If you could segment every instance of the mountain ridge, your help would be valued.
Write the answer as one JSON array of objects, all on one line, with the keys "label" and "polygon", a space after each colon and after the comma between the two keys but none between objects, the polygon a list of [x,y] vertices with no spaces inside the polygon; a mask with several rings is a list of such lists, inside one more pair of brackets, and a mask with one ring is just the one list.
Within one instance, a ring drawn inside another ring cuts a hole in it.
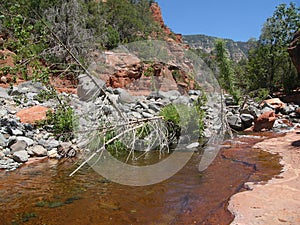
[{"label": "mountain ridge", "polygon": [[183,41],[184,43],[189,45],[191,48],[196,49],[200,49],[204,51],[206,53],[211,53],[214,49],[215,43],[217,39],[219,39],[224,40],[226,44],[226,48],[228,49],[229,55],[231,59],[237,62],[247,58],[250,47],[251,42],[235,41],[231,39],[227,38],[223,38],[201,34],[196,34],[192,35],[183,35]]}]

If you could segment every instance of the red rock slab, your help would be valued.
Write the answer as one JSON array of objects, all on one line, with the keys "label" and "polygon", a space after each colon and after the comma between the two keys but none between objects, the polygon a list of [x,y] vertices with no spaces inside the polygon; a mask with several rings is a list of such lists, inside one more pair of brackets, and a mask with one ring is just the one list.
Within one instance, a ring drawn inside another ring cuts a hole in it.
[{"label": "red rock slab", "polygon": [[20,118],[21,122],[24,123],[34,124],[38,121],[45,120],[46,118],[46,114],[49,109],[49,108],[42,106],[35,106],[21,110],[15,115]]},{"label": "red rock slab", "polygon": [[257,148],[275,154],[279,154],[282,158],[281,163],[284,167],[280,176],[275,177],[266,183],[248,183],[244,184],[252,191],[245,191],[234,195],[230,198],[228,209],[234,214],[235,218],[231,225],[249,225],[253,224],[262,225],[280,225],[284,224],[289,225],[293,225],[300,224],[300,159],[300,130],[296,130],[290,133],[289,133],[284,136],[266,140],[255,145],[253,148]]},{"label": "red rock slab", "polygon": [[270,112],[266,112],[259,116],[255,122],[254,121],[254,126],[253,130],[256,131],[268,130],[272,129],[273,126],[276,119],[275,112],[273,111],[268,111]]},{"label": "red rock slab", "polygon": [[285,107],[285,103],[283,102],[278,98],[271,98],[273,99],[268,99],[263,101],[260,105],[261,107],[266,103],[271,105],[276,109],[281,109]]}]

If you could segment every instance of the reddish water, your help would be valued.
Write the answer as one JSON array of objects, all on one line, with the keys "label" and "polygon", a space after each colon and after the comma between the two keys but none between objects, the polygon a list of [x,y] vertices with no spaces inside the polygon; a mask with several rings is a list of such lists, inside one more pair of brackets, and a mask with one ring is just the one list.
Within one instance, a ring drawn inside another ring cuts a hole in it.
[{"label": "reddish water", "polygon": [[13,172],[0,172],[0,225],[15,224],[80,225],[93,225],[110,224],[114,225],[145,224],[184,224],[213,224],[228,224],[232,221],[233,217],[226,209],[227,202],[232,195],[239,191],[244,190],[243,184],[248,181],[254,181],[267,180],[280,173],[279,157],[259,150],[250,149],[253,144],[267,137],[267,136],[257,138],[248,136],[224,143],[228,146],[222,149],[212,165],[203,173],[198,172],[199,154],[195,154],[190,161],[181,171],[171,178],[159,184],[143,187],[134,187],[124,186],[110,182],[86,167],[73,177],[67,175],[77,166],[70,162],[60,162],[49,160],[39,163],[25,166]]}]

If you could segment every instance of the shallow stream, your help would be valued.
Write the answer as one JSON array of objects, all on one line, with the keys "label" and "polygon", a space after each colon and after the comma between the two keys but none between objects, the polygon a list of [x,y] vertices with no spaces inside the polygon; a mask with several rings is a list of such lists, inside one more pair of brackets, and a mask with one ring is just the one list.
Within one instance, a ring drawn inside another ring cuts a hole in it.
[{"label": "shallow stream", "polygon": [[39,224],[56,225],[95,225],[108,224],[119,225],[140,224],[145,225],[156,224],[229,224],[234,218],[226,208],[229,197],[240,191],[245,190],[244,183],[250,181],[265,181],[279,174],[281,169],[279,156],[270,154],[260,150],[250,148],[256,143],[266,138],[275,137],[273,133],[246,135],[224,143],[224,146],[211,166],[206,171],[199,173],[198,169],[200,154],[196,153],[182,170],[168,180],[154,185],[142,187],[135,187],[125,186],[111,182],[87,167],[82,168],[79,172],[72,177],[67,176],[79,165],[69,160],[59,161],[46,159],[41,162],[25,165],[13,172],[0,171],[0,225],[18,224],[35,225]]}]

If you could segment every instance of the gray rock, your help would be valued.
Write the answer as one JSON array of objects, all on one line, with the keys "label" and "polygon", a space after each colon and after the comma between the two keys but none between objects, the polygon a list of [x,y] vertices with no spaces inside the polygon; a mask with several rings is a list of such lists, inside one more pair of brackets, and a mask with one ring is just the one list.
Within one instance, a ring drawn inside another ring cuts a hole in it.
[{"label": "gray rock", "polygon": [[185,147],[189,149],[200,147],[198,146],[200,145],[199,142],[196,142],[192,143],[187,146]]},{"label": "gray rock", "polygon": [[154,110],[152,111],[159,112],[160,111],[160,107],[156,104],[154,103],[150,103],[149,105],[149,109]]},{"label": "gray rock", "polygon": [[30,92],[33,93],[40,93],[42,91],[46,91],[47,89],[43,84],[39,82],[27,81],[28,82],[24,82],[18,85],[18,87],[17,87],[20,93],[23,94]]},{"label": "gray rock", "polygon": [[136,102],[137,98],[136,97],[129,94],[126,90],[119,88],[117,89],[119,92],[120,93],[117,101],[120,103],[124,104],[125,103],[131,103]]},{"label": "gray rock", "polygon": [[27,152],[28,151],[23,150],[22,151],[18,151],[13,153],[13,158],[16,162],[21,163],[27,162],[29,157],[29,156]]},{"label": "gray rock", "polygon": [[5,154],[5,156],[11,155],[11,152],[9,148],[6,148],[1,151]]},{"label": "gray rock", "polygon": [[0,149],[0,160],[2,160],[5,156],[5,155]]},{"label": "gray rock", "polygon": [[149,107],[146,103],[139,101],[136,103],[139,105],[144,109],[149,109]]},{"label": "gray rock", "polygon": [[11,128],[11,131],[12,135],[19,136],[23,135],[23,132],[20,130],[16,128]]},{"label": "gray rock", "polygon": [[0,108],[0,117],[2,118],[8,114],[8,111],[4,108]]},{"label": "gray rock", "polygon": [[188,96],[180,96],[175,100],[172,102],[175,104],[179,104],[188,105],[190,102],[190,100]]},{"label": "gray rock", "polygon": [[161,91],[158,93],[162,96],[164,97],[162,98],[168,98],[166,99],[174,100],[181,96],[180,92],[176,90],[172,90],[170,91],[165,92]]},{"label": "gray rock", "polygon": [[155,113],[157,112],[151,109],[147,109],[145,112],[149,113],[153,115],[157,114]]},{"label": "gray rock", "polygon": [[93,77],[93,81],[88,75],[84,74],[82,74],[78,76],[79,82],[77,89],[77,94],[80,100],[85,101],[89,101],[93,99],[94,98],[96,98],[101,95],[101,87],[104,91],[106,88],[106,86],[104,81],[95,77]]},{"label": "gray rock", "polygon": [[8,142],[8,141],[0,132],[0,146],[5,147],[7,146]]},{"label": "gray rock", "polygon": [[282,114],[284,115],[288,115],[293,112],[294,112],[296,108],[294,107],[296,106],[290,105],[286,105],[281,111]]},{"label": "gray rock", "polygon": [[15,162],[13,159],[7,158],[8,159],[4,159],[0,160],[0,169],[1,169],[10,170],[8,171],[14,170],[19,167],[19,163]]},{"label": "gray rock", "polygon": [[51,158],[60,158],[56,148],[52,149],[49,151],[48,152],[48,157]]},{"label": "gray rock", "polygon": [[142,116],[145,118],[151,118],[154,116],[151,114],[146,112],[142,112]]},{"label": "gray rock", "polygon": [[59,147],[60,144],[59,141],[55,140],[56,139],[48,140],[41,139],[39,142],[39,145],[41,145],[47,149],[49,149],[47,150],[55,148]]},{"label": "gray rock", "polygon": [[143,117],[139,112],[131,111],[133,112],[129,112],[128,115],[131,116],[131,114],[134,118],[138,119],[142,119]]},{"label": "gray rock", "polygon": [[241,114],[240,117],[245,126],[245,128],[251,127],[253,122],[254,122],[254,116],[253,116],[250,114]]},{"label": "gray rock", "polygon": [[227,115],[227,120],[230,127],[235,130],[240,131],[244,130],[244,126],[241,119],[239,115],[229,115],[228,117]]},{"label": "gray rock", "polygon": [[258,118],[261,114],[259,109],[254,106],[251,105],[246,108],[241,110],[240,109],[240,114],[249,114],[253,116],[254,118]]},{"label": "gray rock", "polygon": [[22,136],[18,136],[15,138],[19,141],[25,141],[27,145],[28,146],[32,146],[34,144],[34,140],[33,140],[30,138]]},{"label": "gray rock", "polygon": [[30,147],[28,151],[30,151],[34,154],[33,155],[40,157],[47,156],[48,154],[47,148],[46,150],[43,146],[39,145],[35,145],[35,146]]},{"label": "gray rock", "polygon": [[1,98],[7,99],[11,99],[11,96],[9,96],[8,89],[7,89],[0,87],[0,94]]},{"label": "gray rock", "polygon": [[188,94],[191,95],[193,95],[200,96],[202,92],[199,90],[189,90]]},{"label": "gray rock", "polygon": [[22,140],[17,140],[17,142],[10,146],[11,152],[12,153],[14,153],[20,151],[25,151],[27,147],[27,145],[26,141]]},{"label": "gray rock", "polygon": [[261,111],[262,114],[266,112],[273,111],[275,111],[274,107],[271,105],[265,102],[261,108],[262,108]]}]

